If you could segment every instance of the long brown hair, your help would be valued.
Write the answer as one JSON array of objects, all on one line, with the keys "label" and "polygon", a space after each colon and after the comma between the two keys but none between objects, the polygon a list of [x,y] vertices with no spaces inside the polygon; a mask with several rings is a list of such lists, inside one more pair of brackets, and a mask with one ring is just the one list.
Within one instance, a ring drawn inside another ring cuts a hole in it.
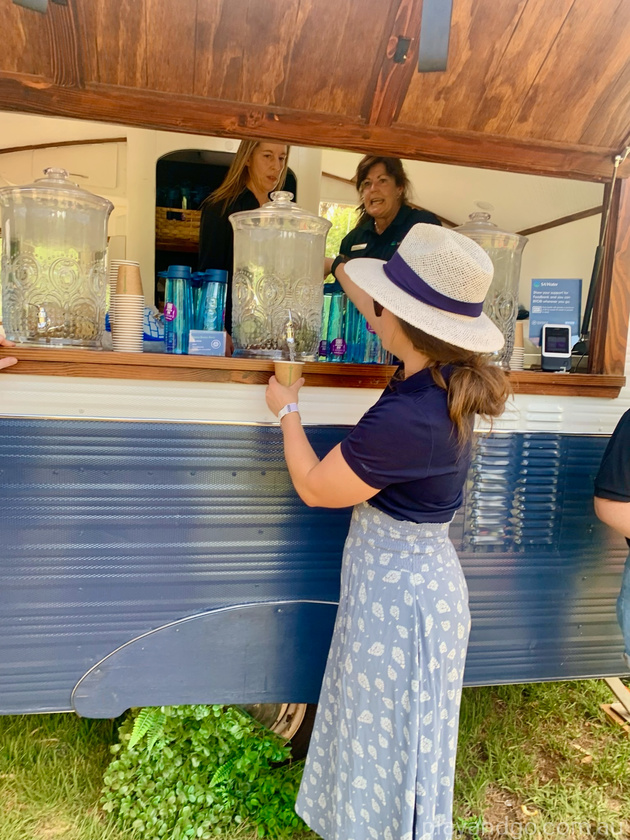
[{"label": "long brown hair", "polygon": [[[411,341],[415,349],[424,354],[430,361],[429,368],[434,381],[440,387],[447,391],[447,400],[449,415],[457,432],[460,451],[465,448],[472,438],[474,415],[477,414],[489,421],[502,413],[506,401],[512,392],[508,377],[504,370],[492,364],[487,356],[457,347],[425,333],[401,319],[397,319],[404,333]],[[447,382],[442,371],[445,365],[451,366],[451,372]]]},{"label": "long brown hair", "polygon": [[[276,142],[271,140],[251,139],[242,140],[223,181],[219,187],[215,190],[202,202],[201,207],[223,203],[222,211],[225,211],[230,204],[242,193],[245,188],[249,175],[247,165],[252,154],[259,144],[266,142]],[[288,165],[288,154],[290,147],[284,143],[279,145],[286,145],[287,155],[276,190],[281,190],[285,182]]]},{"label": "long brown hair", "polygon": [[[396,186],[402,189],[401,200],[402,204],[410,204],[411,184],[403,166],[402,161],[398,158],[382,156],[373,156],[367,155],[359,162],[355,175],[355,182],[357,190],[361,196],[361,185],[367,177],[369,172],[372,167],[378,164],[383,164],[388,175],[394,179]],[[357,210],[359,216],[356,226],[357,228],[372,218],[366,211],[362,201]]]}]

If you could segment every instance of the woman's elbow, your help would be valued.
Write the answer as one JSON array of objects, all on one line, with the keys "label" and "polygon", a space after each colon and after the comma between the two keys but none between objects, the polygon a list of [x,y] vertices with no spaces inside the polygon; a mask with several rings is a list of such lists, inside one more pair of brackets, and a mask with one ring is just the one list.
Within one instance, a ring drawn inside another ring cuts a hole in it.
[{"label": "woman's elbow", "polygon": [[302,490],[297,490],[298,494],[305,505],[312,508],[324,506],[319,498],[311,491],[307,489],[300,489]]}]

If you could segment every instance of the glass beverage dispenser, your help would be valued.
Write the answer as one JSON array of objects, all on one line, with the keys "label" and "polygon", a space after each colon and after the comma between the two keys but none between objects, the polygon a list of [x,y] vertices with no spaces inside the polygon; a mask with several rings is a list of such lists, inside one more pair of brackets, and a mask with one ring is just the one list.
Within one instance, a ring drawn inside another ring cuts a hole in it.
[{"label": "glass beverage dispenser", "polygon": [[276,359],[288,358],[287,327],[293,328],[296,359],[316,360],[320,337],[323,296],[323,272],[326,234],[331,226],[329,221],[299,208],[292,201],[292,193],[278,190],[271,195],[272,200],[256,210],[239,212],[229,216],[234,232],[233,310],[232,318],[235,355]]},{"label": "glass beverage dispenser", "polygon": [[464,234],[478,243],[490,255],[494,268],[494,276],[483,306],[483,310],[502,332],[505,338],[504,347],[496,353],[492,354],[493,360],[503,368],[509,369],[514,345],[515,325],[518,312],[518,300],[521,258],[523,249],[528,239],[518,234],[501,231],[490,219],[490,214],[486,212],[475,212],[470,214],[468,222],[454,229],[458,232]]},{"label": "glass beverage dispenser", "polygon": [[20,344],[42,344],[58,346],[100,347],[105,321],[107,282],[105,262],[107,245],[107,220],[114,206],[110,201],[90,193],[69,181],[66,170],[50,168],[45,170],[45,176],[26,186],[0,188],[0,205],[2,236],[2,295],[3,325],[8,338]]}]

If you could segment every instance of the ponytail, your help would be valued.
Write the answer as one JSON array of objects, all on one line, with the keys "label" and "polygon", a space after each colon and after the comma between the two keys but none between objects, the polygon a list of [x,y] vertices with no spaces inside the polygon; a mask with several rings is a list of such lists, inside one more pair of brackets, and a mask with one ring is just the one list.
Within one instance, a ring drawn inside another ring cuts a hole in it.
[{"label": "ponytail", "polygon": [[[502,368],[492,364],[487,356],[457,347],[427,334],[398,318],[403,331],[413,344],[414,348],[429,358],[430,362],[429,368],[434,382],[448,392],[447,403],[450,418],[456,428],[460,451],[466,448],[472,437],[474,415],[478,414],[489,422],[502,413],[505,403],[512,392],[508,377]],[[442,370],[447,365],[452,368],[447,383]]]}]

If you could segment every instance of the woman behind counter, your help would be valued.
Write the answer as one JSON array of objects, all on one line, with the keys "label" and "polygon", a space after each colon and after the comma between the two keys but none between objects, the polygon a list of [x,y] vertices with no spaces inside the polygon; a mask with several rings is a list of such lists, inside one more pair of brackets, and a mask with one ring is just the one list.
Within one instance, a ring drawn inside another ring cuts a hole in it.
[{"label": "woman behind counter", "polygon": [[287,171],[288,146],[260,140],[243,140],[220,187],[208,196],[203,203],[200,230],[198,270],[219,269],[228,271],[228,282],[225,321],[225,329],[231,334],[232,326],[233,231],[228,217],[235,212],[256,209],[269,200],[269,193],[283,187]]},{"label": "woman behind counter", "polygon": [[410,182],[399,158],[366,155],[358,164],[355,179],[360,200],[360,216],[355,227],[342,241],[339,255],[335,259],[327,258],[325,262],[325,274],[334,273],[339,264],[358,257],[389,260],[412,227],[418,223],[441,225],[439,218],[429,211],[413,208],[410,203]]}]

